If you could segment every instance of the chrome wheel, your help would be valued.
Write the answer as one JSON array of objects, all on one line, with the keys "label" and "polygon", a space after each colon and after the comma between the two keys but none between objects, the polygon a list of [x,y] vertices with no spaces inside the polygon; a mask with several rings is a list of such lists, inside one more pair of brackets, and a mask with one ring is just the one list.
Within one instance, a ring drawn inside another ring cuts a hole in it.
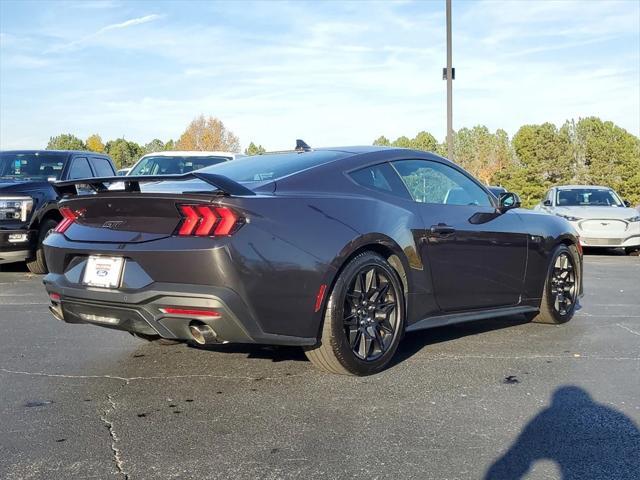
[{"label": "chrome wheel", "polygon": [[550,288],[553,301],[553,307],[556,312],[563,316],[568,314],[574,307],[576,300],[576,270],[573,261],[568,253],[562,252],[556,259],[551,275]]},{"label": "chrome wheel", "polygon": [[345,298],[343,323],[346,336],[353,353],[361,360],[368,361],[373,361],[379,358],[390,348],[397,333],[398,319],[398,303],[399,294],[385,271],[377,267],[365,267],[356,274],[349,287]]}]

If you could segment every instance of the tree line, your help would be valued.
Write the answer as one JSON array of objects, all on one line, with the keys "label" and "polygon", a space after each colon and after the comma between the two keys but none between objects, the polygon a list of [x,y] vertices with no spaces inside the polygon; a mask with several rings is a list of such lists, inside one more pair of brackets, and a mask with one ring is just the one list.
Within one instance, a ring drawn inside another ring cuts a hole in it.
[{"label": "tree line", "polygon": [[[454,160],[487,185],[500,185],[519,194],[525,206],[530,207],[538,203],[550,186],[562,184],[596,184],[612,187],[624,198],[635,204],[640,203],[640,139],[612,122],[593,117],[567,121],[559,128],[551,123],[522,126],[511,139],[502,128],[492,132],[485,126],[480,125],[470,128],[462,128],[454,133]],[[122,138],[104,142],[98,134],[92,135],[84,141],[72,134],[62,134],[50,139],[46,149],[90,150],[109,154],[119,168],[130,166],[144,154],[164,150],[215,150],[240,152],[239,138],[225,127],[220,119],[200,115],[191,122],[177,141],[155,139],[144,145]],[[382,135],[372,144],[430,151],[446,157],[446,143],[440,142],[429,132],[422,131],[412,138],[402,136],[392,141]],[[251,142],[244,152],[247,156],[267,153],[263,146]]]},{"label": "tree line", "polygon": [[[603,185],[613,188],[624,198],[635,204],[640,203],[640,139],[612,122],[593,117],[567,121],[559,128],[551,123],[522,126],[511,139],[502,128],[492,132],[485,126],[479,125],[472,128],[462,128],[454,133],[454,161],[488,185],[500,185],[520,195],[524,206],[531,207],[540,201],[545,193],[551,186],[565,184],[586,184]],[[437,141],[430,133],[422,131],[413,138],[402,136],[393,141],[383,136],[376,139],[374,145],[394,146],[434,152],[442,156],[447,156],[446,143]]]},{"label": "tree line", "polygon": [[[135,141],[119,138],[104,142],[99,134],[94,134],[84,140],[70,133],[58,135],[50,138],[46,148],[50,150],[83,150],[109,154],[118,168],[130,167],[142,156],[149,153],[173,150],[217,151],[240,152],[239,138],[232,132],[224,126],[223,122],[215,117],[200,115],[189,124],[177,141],[171,139],[165,142],[157,138],[142,146]],[[260,154],[267,152],[264,148],[251,142],[245,153],[249,155]]]}]

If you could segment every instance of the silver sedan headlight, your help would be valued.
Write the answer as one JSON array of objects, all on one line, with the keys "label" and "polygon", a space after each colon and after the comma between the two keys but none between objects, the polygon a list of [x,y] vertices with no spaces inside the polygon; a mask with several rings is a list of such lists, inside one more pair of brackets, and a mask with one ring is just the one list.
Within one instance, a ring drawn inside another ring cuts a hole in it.
[{"label": "silver sedan headlight", "polygon": [[34,201],[31,197],[0,197],[0,220],[15,220],[23,222],[27,220],[32,209]]},{"label": "silver sedan headlight", "polygon": [[572,222],[581,220],[581,218],[576,217],[568,215],[556,214],[559,216],[567,220]]}]

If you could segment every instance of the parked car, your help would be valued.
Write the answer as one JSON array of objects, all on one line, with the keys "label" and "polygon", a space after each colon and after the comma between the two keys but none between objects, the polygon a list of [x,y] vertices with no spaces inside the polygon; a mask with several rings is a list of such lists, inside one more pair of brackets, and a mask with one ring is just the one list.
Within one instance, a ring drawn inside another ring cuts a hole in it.
[{"label": "parked car", "polygon": [[144,155],[130,170],[127,175],[166,175],[183,174],[188,172],[231,160],[245,156],[237,153],[220,151],[162,151]]},{"label": "parked car", "polygon": [[569,221],[577,231],[582,245],[586,247],[617,247],[624,248],[627,254],[635,254],[640,248],[640,213],[618,195],[613,189],[603,186],[579,185],[568,185],[551,188],[536,209],[562,217]]},{"label": "parked car", "polygon": [[50,183],[57,180],[70,180],[89,177],[104,176],[112,176],[116,173],[112,161],[108,156],[91,152],[77,151],[22,150],[0,152],[0,264],[26,261],[30,272],[42,274],[48,272],[42,248],[42,242],[48,233],[56,227],[62,218],[57,206],[58,195]]},{"label": "parked car", "polygon": [[74,196],[76,185],[90,180],[60,182],[55,186],[65,197],[60,207],[66,219],[44,243],[51,272],[44,279],[54,317],[69,323],[88,323],[127,331],[150,340],[161,338],[199,343],[235,342],[302,346],[315,366],[329,372],[360,375],[375,373],[389,364],[404,333],[420,329],[522,313],[541,323],[560,324],[572,319],[582,288],[582,253],[573,228],[562,218],[522,209],[517,194],[502,194],[500,202],[480,183],[459,166],[431,153],[384,147],[343,147],[241,158],[179,176],[128,177],[126,191],[104,191],[104,179],[93,183],[96,195]]}]

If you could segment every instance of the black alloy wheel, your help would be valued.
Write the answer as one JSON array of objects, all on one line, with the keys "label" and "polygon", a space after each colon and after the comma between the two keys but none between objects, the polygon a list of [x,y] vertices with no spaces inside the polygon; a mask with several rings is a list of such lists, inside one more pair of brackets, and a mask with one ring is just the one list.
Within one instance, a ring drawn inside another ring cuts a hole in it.
[{"label": "black alloy wheel", "polygon": [[404,291],[399,275],[387,260],[377,253],[365,251],[352,258],[343,268],[335,281],[325,307],[319,341],[317,345],[305,349],[306,355],[313,364],[320,369],[332,373],[354,375],[369,375],[379,372],[387,366],[396,351],[404,329],[405,314]]},{"label": "black alloy wheel", "polygon": [[563,316],[573,309],[577,297],[576,274],[575,268],[568,252],[564,252],[557,256],[554,265],[551,278],[551,290],[553,297],[553,306],[556,312]]},{"label": "black alloy wheel", "polygon": [[579,291],[579,273],[578,268],[579,256],[577,248],[573,245],[562,245],[557,246],[552,253],[547,277],[543,288],[543,292],[538,313],[533,318],[533,322],[551,324],[561,324],[569,321],[573,316],[577,307]]},{"label": "black alloy wheel", "polygon": [[398,309],[397,304],[398,298],[391,282],[386,273],[380,268],[367,266],[357,272],[345,296],[344,315],[344,321],[345,333],[353,352],[358,359],[365,361],[372,361],[381,357],[389,348],[392,343],[396,330]]}]

